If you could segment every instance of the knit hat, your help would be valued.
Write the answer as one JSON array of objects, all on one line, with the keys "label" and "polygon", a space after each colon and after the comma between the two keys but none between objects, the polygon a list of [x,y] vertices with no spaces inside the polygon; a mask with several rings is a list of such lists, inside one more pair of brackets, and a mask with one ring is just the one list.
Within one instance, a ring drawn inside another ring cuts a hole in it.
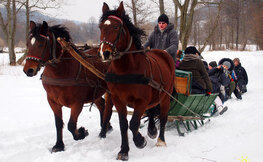
[{"label": "knit hat", "polygon": [[216,61],[211,61],[209,64],[210,66],[214,68],[215,67],[217,67],[217,65]]},{"label": "knit hat", "polygon": [[166,14],[163,14],[158,17],[158,22],[164,22],[168,24],[169,24],[169,19]]},{"label": "knit hat", "polygon": [[228,61],[224,61],[223,64],[224,65],[228,67],[229,69],[231,67],[231,63]]},{"label": "knit hat", "polygon": [[199,53],[197,54],[201,53],[195,48],[197,47],[191,46],[187,47],[185,50],[185,54],[194,54]]}]

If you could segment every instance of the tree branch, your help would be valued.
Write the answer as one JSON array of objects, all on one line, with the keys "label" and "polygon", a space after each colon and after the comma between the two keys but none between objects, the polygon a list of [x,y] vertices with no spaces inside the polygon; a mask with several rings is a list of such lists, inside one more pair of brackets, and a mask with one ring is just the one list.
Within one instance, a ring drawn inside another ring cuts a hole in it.
[{"label": "tree branch", "polygon": [[182,11],[182,7],[183,8],[179,1],[177,0],[173,0],[173,2],[177,5],[180,10],[181,11]]},{"label": "tree branch", "polygon": [[208,37],[207,37],[203,46],[199,51],[200,51],[201,54],[202,52],[205,48],[208,42],[214,34],[216,29],[217,28],[220,17],[221,10],[222,8],[222,4],[223,0],[220,0],[218,8],[218,13],[216,17],[216,19],[214,25],[212,29],[209,33]]}]

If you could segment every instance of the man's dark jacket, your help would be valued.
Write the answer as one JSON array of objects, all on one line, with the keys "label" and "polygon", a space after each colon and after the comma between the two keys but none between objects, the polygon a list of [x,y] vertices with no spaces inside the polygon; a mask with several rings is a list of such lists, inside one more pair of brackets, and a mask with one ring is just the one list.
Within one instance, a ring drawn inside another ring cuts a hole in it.
[{"label": "man's dark jacket", "polygon": [[148,38],[148,39],[144,45],[144,48],[150,47],[152,49],[159,49],[166,50],[173,58],[176,62],[176,54],[178,47],[178,37],[177,33],[174,28],[174,25],[170,23],[169,23],[166,28],[163,32],[161,32],[158,25],[155,26],[154,30],[150,35]]}]

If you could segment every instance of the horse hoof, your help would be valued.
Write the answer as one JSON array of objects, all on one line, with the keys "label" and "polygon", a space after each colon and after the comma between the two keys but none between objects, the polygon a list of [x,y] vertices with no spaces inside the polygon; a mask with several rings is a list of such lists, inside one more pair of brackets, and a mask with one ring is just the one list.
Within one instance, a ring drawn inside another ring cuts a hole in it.
[{"label": "horse hoof", "polygon": [[88,130],[84,130],[86,129],[83,127],[82,127],[78,129],[79,136],[78,134],[77,138],[73,138],[76,140],[81,140],[85,138],[85,137],[89,135]]},{"label": "horse hoof", "polygon": [[109,124],[107,131],[107,133],[111,133],[113,131],[113,127],[110,125]]},{"label": "horse hoof", "polygon": [[157,136],[157,129],[155,126],[154,129],[148,129],[147,135],[152,139],[155,139]]},{"label": "horse hoof", "polygon": [[159,138],[158,139],[156,145],[158,147],[165,147],[166,145],[166,143]]},{"label": "horse hoof", "polygon": [[54,153],[64,151],[64,144],[62,143],[57,143],[54,147],[53,145],[53,149],[52,147],[51,153]]},{"label": "horse hoof", "polygon": [[106,138],[106,133],[104,132],[100,132],[99,135],[100,138]]},{"label": "horse hoof", "polygon": [[140,149],[144,148],[147,144],[147,142],[144,137],[142,137],[143,141],[141,142],[139,143],[141,144],[136,144],[135,142],[136,147]]},{"label": "horse hoof", "polygon": [[128,161],[129,157],[128,158],[128,153],[118,153],[116,161],[117,160]]}]

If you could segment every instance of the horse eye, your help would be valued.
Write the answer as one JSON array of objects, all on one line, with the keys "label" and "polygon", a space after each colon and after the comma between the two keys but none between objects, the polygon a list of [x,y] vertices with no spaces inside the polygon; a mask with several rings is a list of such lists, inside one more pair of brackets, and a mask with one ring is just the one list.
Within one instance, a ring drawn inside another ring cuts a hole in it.
[{"label": "horse eye", "polygon": [[114,26],[114,30],[117,30],[118,28],[118,26]]}]

